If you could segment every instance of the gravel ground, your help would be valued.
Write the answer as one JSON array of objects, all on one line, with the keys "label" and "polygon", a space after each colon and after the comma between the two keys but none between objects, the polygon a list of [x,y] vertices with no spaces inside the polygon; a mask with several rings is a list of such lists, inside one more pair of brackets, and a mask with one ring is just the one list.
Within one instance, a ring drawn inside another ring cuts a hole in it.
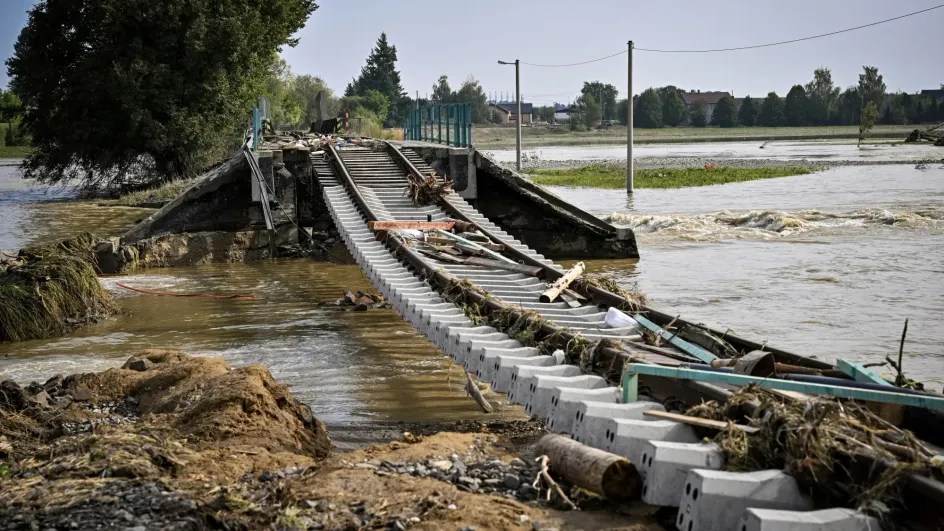
[{"label": "gravel ground", "polygon": [[[902,164],[909,165],[944,163],[944,159],[937,159],[933,158],[909,161],[828,161],[804,159],[789,160],[769,159],[719,159],[707,157],[648,157],[635,159],[635,169],[664,168],[670,169],[704,167],[708,162],[717,167],[755,168],[767,167],[806,166],[821,168],[844,166]],[[625,166],[625,158],[621,159],[564,160],[560,161],[544,160],[538,158],[522,157],[522,170],[526,172],[535,169],[563,169],[593,165],[610,164],[614,165]],[[505,168],[514,169],[514,162],[502,163]]]}]

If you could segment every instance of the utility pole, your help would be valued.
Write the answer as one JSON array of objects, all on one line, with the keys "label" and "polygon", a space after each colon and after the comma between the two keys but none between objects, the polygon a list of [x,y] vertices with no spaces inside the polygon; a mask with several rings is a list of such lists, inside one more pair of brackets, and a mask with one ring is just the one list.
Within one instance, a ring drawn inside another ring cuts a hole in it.
[{"label": "utility pole", "polygon": [[419,97],[418,90],[416,90],[416,103],[415,108],[418,109],[419,107]]},{"label": "utility pole", "polygon": [[520,72],[520,60],[515,59],[514,63],[498,60],[499,65],[515,65],[516,89],[515,91],[516,95],[516,168],[519,173],[521,170],[521,123],[522,119],[521,114]]},{"label": "utility pole", "polygon": [[633,135],[633,85],[632,81],[633,73],[633,40],[628,41],[628,87],[627,94],[628,106],[627,127],[627,157],[626,186],[627,194],[633,194],[634,188]]}]

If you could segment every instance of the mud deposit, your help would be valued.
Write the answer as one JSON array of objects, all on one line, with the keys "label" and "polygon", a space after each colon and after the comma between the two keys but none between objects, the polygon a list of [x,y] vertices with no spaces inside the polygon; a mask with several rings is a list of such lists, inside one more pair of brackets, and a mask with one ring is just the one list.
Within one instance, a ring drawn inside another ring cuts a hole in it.
[{"label": "mud deposit", "polygon": [[0,509],[0,529],[464,529],[599,528],[658,529],[646,516],[621,516],[619,507],[587,495],[576,497],[587,511],[559,512],[531,483],[536,472],[529,456],[521,460],[516,448],[540,435],[540,425],[529,423],[458,423],[454,427],[471,433],[435,433],[434,425],[413,426],[417,433],[398,433],[399,440],[333,456],[325,426],[260,364],[234,369],[221,359],[192,357],[176,351],[148,350],[129,359],[121,368],[51,379],[22,386],[8,380],[0,384],[0,487],[5,497]]}]

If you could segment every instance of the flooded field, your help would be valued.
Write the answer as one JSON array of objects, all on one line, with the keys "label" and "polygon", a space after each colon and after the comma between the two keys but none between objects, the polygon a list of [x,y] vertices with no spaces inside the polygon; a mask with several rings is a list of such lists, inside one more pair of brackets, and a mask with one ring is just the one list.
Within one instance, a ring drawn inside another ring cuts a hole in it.
[{"label": "flooded field", "polygon": [[[939,160],[944,156],[944,150],[935,149],[927,144],[879,143],[858,147],[854,144],[841,144],[818,141],[786,141],[766,142],[760,140],[747,142],[679,144],[643,144],[634,146],[634,158],[700,158],[723,159],[764,159],[782,161],[806,160],[828,162],[848,161],[853,162],[886,162],[924,160],[928,159]],[[523,150],[529,155],[548,161],[573,161],[626,160],[626,144],[618,146],[550,147]],[[498,162],[514,162],[516,152],[512,150],[486,150]]]}]

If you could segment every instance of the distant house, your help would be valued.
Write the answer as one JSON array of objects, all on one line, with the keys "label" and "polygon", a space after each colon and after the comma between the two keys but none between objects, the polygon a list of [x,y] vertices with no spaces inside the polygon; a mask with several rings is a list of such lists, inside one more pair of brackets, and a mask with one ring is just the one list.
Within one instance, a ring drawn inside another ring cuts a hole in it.
[{"label": "distant house", "polygon": [[940,89],[925,89],[921,91],[920,96],[924,96],[931,97],[935,99],[939,102],[944,101],[944,88]]},{"label": "distant house", "polygon": [[[489,107],[498,111],[502,118],[502,123],[507,124],[511,124],[516,123],[517,115],[517,106],[516,102],[499,101],[501,102],[490,102]],[[522,124],[531,124],[533,121],[532,117],[533,113],[533,105],[530,103],[521,102]]]},{"label": "distant house", "polygon": [[688,115],[690,114],[692,107],[696,101],[701,101],[705,103],[706,109],[706,119],[710,124],[715,106],[720,100],[726,97],[731,97],[730,93],[726,91],[707,91],[703,92],[699,90],[692,90],[687,92],[682,92],[682,98],[686,106],[687,113],[683,124],[688,126],[689,120]]},{"label": "distant house", "polygon": [[564,121],[568,121],[573,113],[578,111],[571,106],[572,105],[566,104],[554,103],[555,111],[554,118],[556,122]]}]

